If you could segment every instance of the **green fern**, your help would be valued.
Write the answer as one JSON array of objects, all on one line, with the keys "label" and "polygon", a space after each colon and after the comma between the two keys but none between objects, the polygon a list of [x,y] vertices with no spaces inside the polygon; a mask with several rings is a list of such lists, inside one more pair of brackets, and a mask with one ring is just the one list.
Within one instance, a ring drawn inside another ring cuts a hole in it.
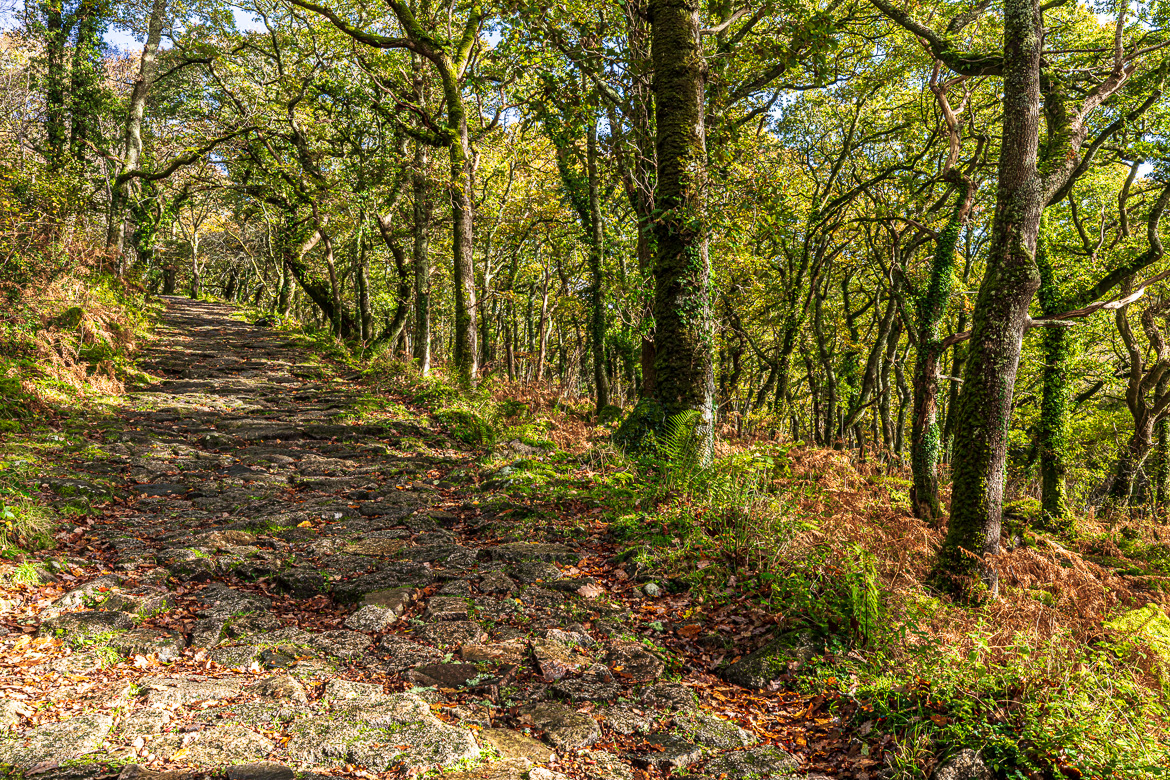
[{"label": "green fern", "polygon": [[662,486],[667,491],[685,491],[692,484],[702,471],[699,445],[696,429],[700,416],[696,410],[685,410],[667,418],[664,422],[661,432],[654,437],[654,449],[657,459],[657,465]]}]

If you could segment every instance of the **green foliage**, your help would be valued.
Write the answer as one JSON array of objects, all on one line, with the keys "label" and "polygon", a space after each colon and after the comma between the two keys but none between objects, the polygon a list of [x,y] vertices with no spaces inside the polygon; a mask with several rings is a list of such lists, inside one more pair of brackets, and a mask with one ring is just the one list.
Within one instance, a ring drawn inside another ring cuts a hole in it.
[{"label": "green foliage", "polygon": [[964,748],[976,749],[1000,777],[1051,776],[1062,767],[1074,767],[1086,777],[1160,778],[1170,754],[1170,745],[1148,728],[1170,713],[1132,671],[1120,665],[1108,650],[1084,648],[1071,659],[1061,645],[1039,646],[1022,636],[1004,648],[990,647],[991,627],[967,637],[967,653],[931,641],[921,624],[937,606],[924,601],[879,635],[873,649],[834,654],[828,662],[814,660],[801,684],[806,690],[822,692],[828,687],[861,704],[852,715],[858,723],[869,721],[896,739],[891,761],[897,777],[924,778],[924,758]]},{"label": "green foliage", "polygon": [[685,492],[705,476],[701,456],[700,443],[695,433],[700,417],[697,411],[687,410],[671,416],[664,421],[658,431],[649,433],[650,446],[642,466],[655,476],[646,483],[660,493]]},{"label": "green foliage", "polygon": [[[31,551],[51,548],[53,544],[52,533],[56,525],[53,513],[31,494],[28,475],[35,470],[35,463],[28,460],[6,459],[0,461],[0,555],[10,555],[20,551]],[[0,449],[0,458],[4,453]]]},{"label": "green foliage", "polygon": [[442,409],[436,412],[435,419],[441,424],[446,426],[451,436],[458,441],[473,447],[490,448],[496,440],[496,431],[491,421],[478,410],[464,407]]},{"label": "green foliage", "polygon": [[18,564],[5,574],[6,581],[12,584],[17,585],[23,584],[32,585],[40,584],[42,576],[41,570],[32,562],[26,561]]}]

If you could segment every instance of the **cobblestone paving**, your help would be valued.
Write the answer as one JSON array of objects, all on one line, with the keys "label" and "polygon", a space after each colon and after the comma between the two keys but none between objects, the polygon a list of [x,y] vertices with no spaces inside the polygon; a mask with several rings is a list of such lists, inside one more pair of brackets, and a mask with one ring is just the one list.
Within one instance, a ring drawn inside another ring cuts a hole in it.
[{"label": "cobblestone paving", "polygon": [[[649,777],[803,778],[793,758],[727,720],[701,710],[687,685],[663,677],[670,661],[626,632],[620,605],[605,600],[582,568],[591,551],[572,543],[512,538],[505,515],[478,510],[449,488],[469,459],[422,419],[368,425],[348,422],[358,390],[324,371],[282,334],[234,320],[228,306],[170,299],[160,341],[141,360],[144,369],[163,380],[131,396],[126,420],[91,466],[95,478],[120,481],[127,500],[89,532],[114,572],[82,583],[43,609],[39,633],[63,639],[72,652],[53,656],[33,672],[100,682],[112,662],[133,669],[91,688],[73,717],[28,728],[20,716],[38,703],[1,699],[0,764],[18,777],[81,778],[109,775],[176,780],[213,775],[239,780],[448,772],[444,777],[550,780],[567,775],[601,780]],[[645,735],[638,751],[603,747],[630,733]]]}]

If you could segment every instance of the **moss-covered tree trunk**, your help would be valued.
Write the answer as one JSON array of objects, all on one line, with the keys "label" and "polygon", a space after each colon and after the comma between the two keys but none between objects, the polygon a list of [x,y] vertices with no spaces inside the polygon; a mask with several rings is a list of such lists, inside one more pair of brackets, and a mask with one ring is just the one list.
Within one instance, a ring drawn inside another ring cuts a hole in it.
[{"label": "moss-covered tree trunk", "polygon": [[912,478],[910,497],[915,516],[933,522],[940,521],[942,514],[939,492],[938,468],[941,438],[938,422],[938,383],[941,357],[944,351],[940,328],[950,300],[957,244],[969,203],[962,196],[938,240],[927,288],[916,301],[916,357],[912,382],[913,395],[910,455]]},{"label": "moss-covered tree trunk", "polygon": [[46,144],[45,155],[50,165],[58,166],[64,163],[68,136],[67,127],[68,109],[67,105],[68,79],[66,56],[69,34],[69,27],[62,0],[48,0],[39,6],[43,19],[43,51],[46,67],[43,85],[44,97],[44,117]]},{"label": "moss-covered tree trunk", "polygon": [[658,173],[656,204],[660,215],[654,229],[657,248],[655,264],[655,398],[667,416],[687,410],[698,412],[697,434],[701,450],[708,458],[712,447],[714,386],[709,291],[710,271],[705,210],[706,164],[703,97],[704,64],[701,50],[699,4],[696,0],[653,0],[651,7]]},{"label": "moss-covered tree trunk", "polygon": [[1040,63],[1043,35],[1039,0],[1004,0],[1003,107],[1002,144],[998,168],[997,199],[985,274],[973,312],[972,334],[963,385],[957,401],[952,499],[948,532],[936,563],[936,575],[949,588],[974,596],[976,580],[980,579],[993,595],[997,590],[997,572],[989,557],[999,552],[1004,472],[1013,394],[1024,332],[1028,324],[1028,307],[1040,283],[1035,252],[1041,214],[1048,196],[1037,166],[1040,100]]},{"label": "moss-covered tree trunk", "polygon": [[590,329],[595,391],[595,408],[599,414],[609,403],[609,390],[605,357],[605,334],[606,330],[604,294],[604,281],[601,268],[604,250],[604,230],[600,205],[600,180],[598,168],[597,127],[595,109],[591,109],[587,132],[588,209],[590,214],[589,261],[591,280],[590,296],[591,314]]},{"label": "moss-covered tree trunk", "polygon": [[473,230],[474,212],[470,179],[469,138],[460,84],[454,82],[444,87],[448,104],[448,124],[451,132],[457,136],[449,145],[452,228],[453,277],[454,295],[454,331],[453,364],[460,381],[465,386],[474,386],[478,375],[478,354],[476,316],[476,296],[473,254]]},{"label": "moss-covered tree trunk", "polygon": [[431,361],[430,304],[432,269],[429,251],[429,234],[433,211],[433,207],[427,175],[428,155],[425,145],[417,143],[412,174],[413,214],[414,316],[413,357],[422,376],[429,374]]},{"label": "moss-covered tree trunk", "polygon": [[111,185],[110,209],[107,226],[106,249],[120,258],[125,231],[124,227],[125,213],[132,181],[124,175],[139,170],[143,150],[142,125],[148,96],[157,71],[156,63],[164,24],[167,5],[166,0],[153,0],[147,27],[147,36],[139,62],[138,74],[131,91],[123,128],[121,159]]},{"label": "moss-covered tree trunk", "polygon": [[105,70],[103,33],[106,26],[103,16],[109,9],[95,0],[80,0],[74,15],[76,32],[70,69],[70,91],[69,102],[71,123],[69,145],[71,158],[79,162],[84,161],[91,152],[91,144],[101,142],[100,116],[103,106]]},{"label": "moss-covered tree trunk", "polygon": [[1113,480],[1108,493],[1108,502],[1111,507],[1120,508],[1127,506],[1133,491],[1136,479],[1154,444],[1154,421],[1148,417],[1138,422],[1133,433],[1119,456],[1114,472]]},{"label": "moss-covered tree trunk", "polygon": [[1154,466],[1151,470],[1151,477],[1154,483],[1154,501],[1160,507],[1165,507],[1168,497],[1168,481],[1170,481],[1170,435],[1168,435],[1168,423],[1167,419],[1161,419],[1156,426],[1156,458]]}]

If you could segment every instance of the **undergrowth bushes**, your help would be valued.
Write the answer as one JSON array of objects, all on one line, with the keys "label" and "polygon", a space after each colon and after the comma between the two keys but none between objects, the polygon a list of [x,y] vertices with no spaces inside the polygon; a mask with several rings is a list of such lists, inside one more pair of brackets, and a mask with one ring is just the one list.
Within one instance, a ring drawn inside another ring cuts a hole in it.
[{"label": "undergrowth bushes", "polygon": [[5,268],[3,276],[6,307],[0,318],[0,556],[12,557],[54,546],[53,534],[63,510],[50,507],[36,487],[44,476],[62,471],[59,442],[66,439],[54,431],[122,394],[125,381],[141,376],[132,359],[137,349],[149,335],[151,304],[134,288],[85,266],[70,268],[39,256]]},{"label": "undergrowth bushes", "polygon": [[[1093,777],[1144,780],[1166,776],[1170,747],[1166,742],[1167,692],[1141,639],[1121,643],[1107,621],[1141,603],[1120,577],[1130,573],[1152,581],[1170,571],[1166,542],[1138,528],[1087,530],[1076,545],[1021,520],[1004,555],[1001,598],[973,608],[939,598],[927,584],[930,561],[944,531],[911,517],[905,474],[878,464],[856,464],[844,453],[769,442],[722,448],[707,466],[694,448],[692,414],[665,420],[635,452],[622,453],[601,438],[610,428],[551,394],[540,397],[526,388],[487,384],[468,396],[438,372],[424,379],[399,363],[383,358],[366,369],[374,383],[432,411],[451,437],[481,450],[483,463],[496,470],[484,486],[535,500],[595,507],[637,571],[654,571],[670,593],[690,593],[690,621],[728,609],[768,614],[777,624],[776,636],[809,637],[818,651],[785,679],[788,685],[824,699],[898,778],[925,780],[943,758],[965,748],[977,749],[999,779],[1011,780]],[[735,637],[712,634],[713,658],[734,661],[754,632]],[[559,447],[517,457],[516,441]]]},{"label": "undergrowth bushes", "polygon": [[0,318],[0,420],[28,420],[38,414],[49,413],[79,404],[92,397],[116,395],[122,391],[124,380],[137,373],[132,360],[135,351],[149,331],[149,308],[143,296],[107,276],[84,277],[65,275],[44,286],[26,290]]},{"label": "undergrowth bushes", "polygon": [[553,449],[556,445],[550,438],[550,430],[558,421],[575,416],[585,416],[582,412],[562,404],[546,405],[541,414],[534,414],[533,404],[515,397],[490,379],[483,381],[475,391],[468,392],[458,387],[457,382],[440,368],[434,369],[426,376],[421,376],[408,365],[384,353],[366,365],[363,372],[365,379],[381,390],[394,393],[412,404],[429,410],[452,438],[467,446],[484,451],[490,451],[502,445],[516,443],[539,449]]},{"label": "undergrowth bushes", "polygon": [[[1125,601],[1098,601],[1057,593],[1043,603],[1035,597],[1041,582],[1066,577],[1065,589],[1092,587],[1098,574],[1087,564],[1064,561],[1072,553],[1060,546],[1020,551],[1004,565],[1017,567],[998,602],[986,607],[959,606],[939,599],[925,584],[928,561],[941,531],[917,522],[898,506],[899,480],[879,473],[865,474],[838,455],[764,444],[728,453],[705,467],[689,448],[688,418],[669,420],[652,442],[609,479],[611,497],[625,496],[610,525],[634,557],[671,580],[685,583],[694,597],[714,606],[737,600],[768,606],[784,633],[812,632],[824,647],[790,682],[811,694],[825,695],[853,726],[884,746],[887,764],[898,778],[927,778],[940,757],[964,748],[977,749],[1000,778],[1163,778],[1170,761],[1165,725],[1170,718],[1163,683],[1151,675],[1137,654],[1111,640],[1104,622],[1107,609],[1125,609]],[[1157,568],[1163,547],[1121,538],[1121,546]],[[1081,618],[1070,621],[1068,610],[1081,610]]]}]

